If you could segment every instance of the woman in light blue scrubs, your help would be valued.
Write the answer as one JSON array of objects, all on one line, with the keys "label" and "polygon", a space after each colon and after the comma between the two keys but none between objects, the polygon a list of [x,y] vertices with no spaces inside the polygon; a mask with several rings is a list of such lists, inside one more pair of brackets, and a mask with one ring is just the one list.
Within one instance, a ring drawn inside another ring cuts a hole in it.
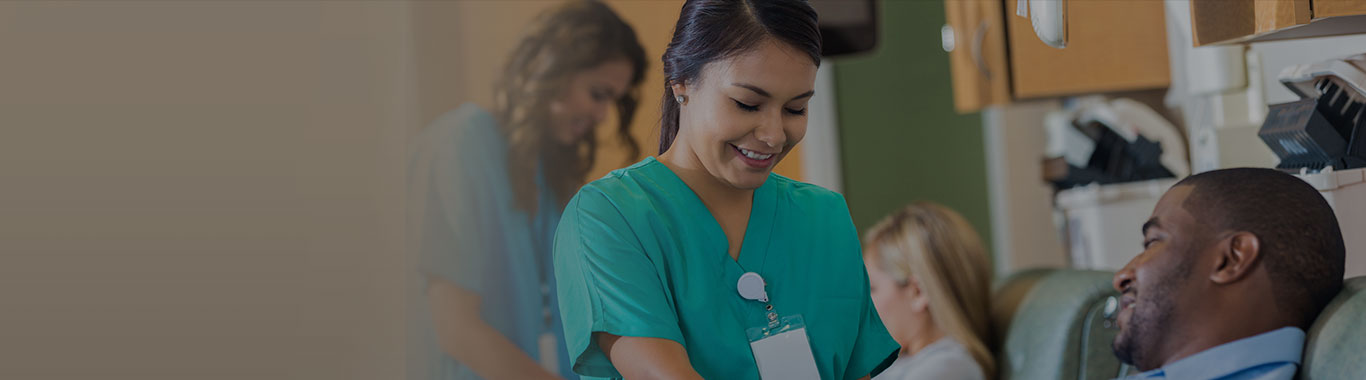
[{"label": "woman in light blue scrubs", "polygon": [[411,369],[415,378],[452,379],[533,379],[578,378],[571,372],[558,315],[550,253],[551,240],[563,206],[584,181],[593,161],[594,129],[605,117],[606,110],[615,102],[621,135],[632,150],[637,150],[626,129],[635,111],[635,89],[642,79],[647,59],[631,28],[602,2],[569,1],[541,15],[514,49],[495,88],[496,103],[491,112],[470,103],[440,117],[412,141],[409,196],[409,241],[417,257],[424,295],[414,313],[425,359]]},{"label": "woman in light blue scrubs", "polygon": [[589,378],[772,379],[858,379],[877,374],[891,364],[900,348],[883,326],[869,296],[869,281],[862,262],[859,240],[842,195],[771,173],[773,168],[805,136],[807,104],[812,94],[821,47],[815,12],[802,0],[689,0],[683,6],[673,37],[663,59],[666,82],[659,154],[586,185],[567,205],[554,240],[555,267],[568,352],[575,372]]}]

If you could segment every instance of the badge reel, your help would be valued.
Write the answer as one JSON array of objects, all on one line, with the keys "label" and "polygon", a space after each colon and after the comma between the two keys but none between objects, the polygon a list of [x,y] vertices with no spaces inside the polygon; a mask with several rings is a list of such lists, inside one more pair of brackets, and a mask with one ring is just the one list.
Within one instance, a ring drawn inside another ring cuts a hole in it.
[{"label": "badge reel", "polygon": [[816,366],[803,320],[800,315],[791,315],[780,318],[769,301],[763,278],[757,273],[749,272],[742,275],[737,284],[738,293],[745,299],[764,303],[766,322],[763,326],[752,327],[745,331],[762,379],[819,379],[819,372]]}]

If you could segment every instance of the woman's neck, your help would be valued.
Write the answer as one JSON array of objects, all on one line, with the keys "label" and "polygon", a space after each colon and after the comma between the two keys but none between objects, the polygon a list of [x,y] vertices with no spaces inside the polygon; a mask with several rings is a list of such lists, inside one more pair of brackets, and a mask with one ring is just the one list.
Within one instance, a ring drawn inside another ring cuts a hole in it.
[{"label": "woman's neck", "polygon": [[929,315],[925,316],[927,322],[920,326],[909,336],[905,337],[901,355],[904,356],[912,356],[921,351],[926,347],[943,338],[945,335],[932,321],[928,321]]},{"label": "woman's neck", "polygon": [[724,183],[710,174],[695,155],[686,149],[676,146],[658,156],[658,160],[673,171],[703,202],[710,209],[726,209],[752,201],[754,189],[739,189]]}]

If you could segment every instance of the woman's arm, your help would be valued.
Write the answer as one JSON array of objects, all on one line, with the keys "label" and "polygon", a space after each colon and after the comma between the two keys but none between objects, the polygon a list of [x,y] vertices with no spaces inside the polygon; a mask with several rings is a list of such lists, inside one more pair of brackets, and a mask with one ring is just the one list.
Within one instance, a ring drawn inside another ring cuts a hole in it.
[{"label": "woman's arm", "polygon": [[636,337],[625,337],[599,332],[594,334],[594,339],[624,379],[667,380],[702,380],[701,376],[692,368],[685,349],[678,343],[669,339]]},{"label": "woman's arm", "polygon": [[559,379],[545,370],[539,364],[491,326],[484,322],[480,316],[481,296],[438,278],[433,278],[428,283],[427,292],[439,345],[444,351],[484,379]]}]

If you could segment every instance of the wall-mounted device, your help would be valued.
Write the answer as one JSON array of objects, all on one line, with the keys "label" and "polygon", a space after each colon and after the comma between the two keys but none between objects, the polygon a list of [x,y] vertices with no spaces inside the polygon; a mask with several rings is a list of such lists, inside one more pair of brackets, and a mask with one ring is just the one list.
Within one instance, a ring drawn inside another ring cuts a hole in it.
[{"label": "wall-mounted device", "polygon": [[1061,49],[1066,47],[1067,41],[1066,5],[1067,0],[1017,0],[1017,7],[1016,12],[1018,16],[1030,18],[1033,29],[1042,42],[1049,46]]},{"label": "wall-mounted device", "polygon": [[1302,99],[1297,101],[1272,105],[1264,123],[1258,135],[1282,161],[1276,168],[1298,172],[1301,168],[1316,171],[1332,166],[1336,171],[1366,167],[1366,124],[1366,53],[1354,56],[1306,65],[1291,66],[1282,71],[1278,79]]},{"label": "wall-mounted device", "polygon": [[1090,184],[1107,184],[1133,182],[1163,178],[1182,177],[1189,174],[1189,164],[1184,153],[1184,143],[1177,128],[1143,103],[1123,98],[1110,100],[1095,96],[1072,100],[1067,106],[1068,110],[1051,112],[1044,118],[1048,141],[1045,151],[1044,178],[1059,190]]}]

